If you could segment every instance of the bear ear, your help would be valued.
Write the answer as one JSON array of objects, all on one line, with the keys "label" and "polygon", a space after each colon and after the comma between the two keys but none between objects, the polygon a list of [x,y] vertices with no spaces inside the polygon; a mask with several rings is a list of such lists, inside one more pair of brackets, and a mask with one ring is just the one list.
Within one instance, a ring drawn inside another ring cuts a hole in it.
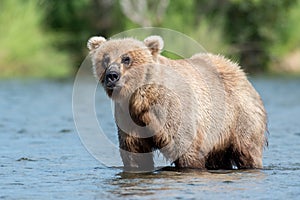
[{"label": "bear ear", "polygon": [[150,36],[144,39],[144,43],[149,49],[151,51],[152,55],[156,55],[156,54],[160,53],[163,48],[164,44],[163,40],[160,36],[152,35],[154,36]]},{"label": "bear ear", "polygon": [[97,48],[101,46],[101,44],[102,44],[107,40],[103,37],[99,36],[93,36],[95,37],[91,37],[89,40],[88,39],[87,46],[90,51],[95,50]]}]

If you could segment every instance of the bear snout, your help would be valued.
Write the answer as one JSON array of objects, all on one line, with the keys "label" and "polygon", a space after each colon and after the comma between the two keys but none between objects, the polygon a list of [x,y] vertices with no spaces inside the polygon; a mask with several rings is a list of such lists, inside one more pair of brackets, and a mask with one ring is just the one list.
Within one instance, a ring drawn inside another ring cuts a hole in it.
[{"label": "bear snout", "polygon": [[115,87],[116,84],[120,78],[120,73],[118,71],[112,70],[108,70],[107,72],[106,70],[105,77],[105,85],[106,87],[111,89]]},{"label": "bear snout", "polygon": [[104,79],[105,87],[109,89],[113,89],[116,85],[116,84],[119,80],[121,75],[120,72],[120,68],[118,64],[114,63],[112,63],[107,69],[105,73]]}]

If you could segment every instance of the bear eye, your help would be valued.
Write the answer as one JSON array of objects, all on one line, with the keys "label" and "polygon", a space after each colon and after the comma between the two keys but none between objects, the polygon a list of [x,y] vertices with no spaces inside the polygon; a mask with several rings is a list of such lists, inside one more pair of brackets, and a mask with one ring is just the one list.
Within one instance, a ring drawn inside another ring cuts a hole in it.
[{"label": "bear eye", "polygon": [[104,68],[108,68],[107,67],[110,61],[110,58],[108,54],[104,54],[103,57],[102,61],[102,65]]},{"label": "bear eye", "polygon": [[129,56],[125,55],[122,57],[121,63],[126,64],[124,65],[129,65],[131,61],[131,58]]}]

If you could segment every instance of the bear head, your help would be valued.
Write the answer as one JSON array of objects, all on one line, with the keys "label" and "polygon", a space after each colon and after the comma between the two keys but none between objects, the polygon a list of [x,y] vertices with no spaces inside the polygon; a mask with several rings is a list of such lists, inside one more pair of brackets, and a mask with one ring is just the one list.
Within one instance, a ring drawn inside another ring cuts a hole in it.
[{"label": "bear head", "polygon": [[145,81],[150,67],[157,62],[157,58],[163,47],[163,39],[159,36],[149,36],[142,42],[133,38],[115,39],[106,40],[104,37],[96,36],[89,38],[87,45],[89,52],[92,61],[94,74],[107,92],[108,96],[114,99],[125,97],[132,94],[137,87]]}]

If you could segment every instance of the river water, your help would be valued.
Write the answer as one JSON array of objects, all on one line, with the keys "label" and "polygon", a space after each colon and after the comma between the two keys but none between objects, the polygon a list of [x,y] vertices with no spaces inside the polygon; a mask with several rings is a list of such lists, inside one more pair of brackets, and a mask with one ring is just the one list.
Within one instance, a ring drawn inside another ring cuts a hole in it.
[{"label": "river water", "polygon": [[[257,77],[250,80],[262,96],[269,116],[269,147],[265,149],[264,158],[264,170],[237,170],[229,171],[219,170],[206,172],[194,170],[182,171],[164,170],[143,174],[132,174],[122,172],[122,165],[111,167],[104,165],[88,152],[80,139],[74,124],[72,112],[72,100],[73,80],[62,81],[44,80],[0,80],[0,199],[141,199],[296,199],[300,197],[300,78]],[[102,128],[113,143],[117,142],[114,124],[110,108],[110,102],[101,90],[97,93],[96,102],[97,114]],[[110,150],[102,157],[113,157]]]}]

